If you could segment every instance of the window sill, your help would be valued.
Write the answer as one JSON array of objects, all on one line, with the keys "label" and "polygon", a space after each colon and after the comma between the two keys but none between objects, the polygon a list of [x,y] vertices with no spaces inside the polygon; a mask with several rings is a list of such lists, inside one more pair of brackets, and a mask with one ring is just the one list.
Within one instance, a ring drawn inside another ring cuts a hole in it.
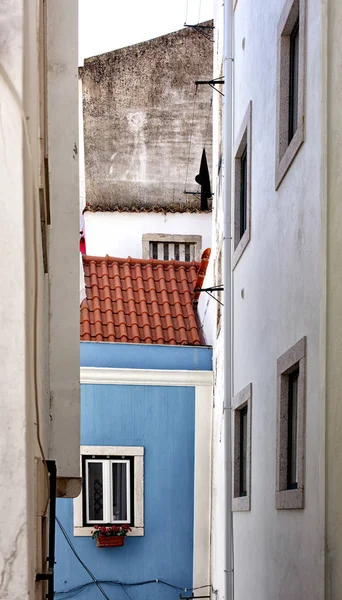
[{"label": "window sill", "polygon": [[236,497],[232,499],[232,510],[233,512],[237,512],[250,511],[251,507],[250,498],[250,496],[243,496],[239,497]]},{"label": "window sill", "polygon": [[250,225],[248,224],[247,228],[239,242],[233,254],[232,259],[232,270],[234,270],[241,257],[244,252],[246,247],[248,244],[250,240]]},{"label": "window sill", "polygon": [[299,124],[296,132],[294,136],[281,159],[277,164],[276,168],[275,181],[275,189],[277,190],[295,158],[300,148],[304,141],[304,119],[302,119]]},{"label": "window sill", "polygon": [[[91,533],[93,529],[93,527],[74,527],[74,536],[77,537],[91,537]],[[127,536],[130,537],[144,536],[144,527],[132,527],[132,531],[128,532]]]},{"label": "window sill", "polygon": [[289,490],[284,490],[276,492],[276,510],[297,509],[304,509],[304,489],[291,489]]}]

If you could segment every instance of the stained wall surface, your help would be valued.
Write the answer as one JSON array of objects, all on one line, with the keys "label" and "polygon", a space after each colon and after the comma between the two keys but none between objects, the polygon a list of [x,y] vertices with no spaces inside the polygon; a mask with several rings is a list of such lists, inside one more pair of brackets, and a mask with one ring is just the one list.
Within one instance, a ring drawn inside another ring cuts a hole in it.
[{"label": "stained wall surface", "polygon": [[[320,285],[321,233],[321,167],[322,161],[321,114],[321,1],[306,1],[305,140],[278,189],[275,184],[276,94],[277,70],[277,26],[286,2],[281,0],[265,3],[236,0],[234,15],[234,69],[233,128],[235,141],[248,106],[252,102],[251,171],[251,238],[233,272],[233,314],[233,396],[252,383],[252,407],[251,510],[233,513],[235,599],[278,600],[309,598],[315,600],[324,598],[324,422],[322,418],[320,387],[320,367],[324,352],[320,328],[322,292]],[[277,510],[275,506],[277,406],[277,359],[303,337],[307,336],[305,475],[305,507],[299,510]],[[222,478],[224,459],[222,413],[223,398],[222,373],[227,366],[223,350],[223,329],[225,320],[230,318],[229,296],[224,301],[224,320],[217,314],[217,327],[213,361],[216,385],[214,391],[214,448],[212,548],[212,583],[221,596],[225,594],[224,557],[225,540],[221,524],[224,519],[224,485]],[[221,206],[227,205],[228,199],[219,196],[220,183],[218,179],[216,188],[218,204],[214,205],[213,258],[218,270],[223,235]],[[223,62],[217,55],[217,72]],[[220,155],[218,139],[214,155]],[[225,178],[230,176],[229,167],[224,173]]]},{"label": "stained wall surface", "polygon": [[[152,40],[87,59],[82,69],[86,188],[86,201],[93,208],[111,208],[117,206],[163,205],[191,204],[199,205],[198,199],[183,193],[185,188],[191,192],[199,189],[194,179],[199,170],[203,146],[207,149],[209,169],[211,164],[211,101],[213,92],[208,85],[199,85],[196,92],[195,80],[212,80],[212,42],[202,34],[192,29],[184,29]],[[206,35],[211,37],[213,33],[209,29]]]}]

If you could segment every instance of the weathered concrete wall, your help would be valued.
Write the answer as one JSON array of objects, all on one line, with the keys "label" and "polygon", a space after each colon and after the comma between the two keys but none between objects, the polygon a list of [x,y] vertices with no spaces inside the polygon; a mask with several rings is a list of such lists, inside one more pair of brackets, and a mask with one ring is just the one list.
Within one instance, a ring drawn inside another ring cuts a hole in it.
[{"label": "weathered concrete wall", "polygon": [[207,149],[209,169],[211,165],[211,102],[213,91],[208,85],[199,85],[196,92],[195,81],[212,79],[212,42],[196,31],[189,29],[183,30],[142,43],[85,60],[81,75],[83,82],[83,96],[85,151],[86,193],[87,202],[94,210],[98,207],[112,209],[117,205],[132,207],[143,204],[174,205],[188,203],[199,203],[198,199],[183,193],[187,178],[187,190],[194,191],[199,189],[194,179],[199,170],[203,146]]},{"label": "weathered concrete wall", "polygon": [[50,380],[51,402],[50,412],[51,426],[49,446],[50,455],[57,461],[58,477],[77,477],[79,470],[79,429],[80,407],[79,372],[79,349],[78,345],[79,329],[79,295],[78,291],[79,271],[78,237],[79,223],[78,121],[77,39],[78,2],[71,3],[67,0],[50,0],[48,5],[47,20],[48,45],[47,50],[48,115],[51,223],[49,241],[50,263],[49,281],[51,290],[50,311]]}]

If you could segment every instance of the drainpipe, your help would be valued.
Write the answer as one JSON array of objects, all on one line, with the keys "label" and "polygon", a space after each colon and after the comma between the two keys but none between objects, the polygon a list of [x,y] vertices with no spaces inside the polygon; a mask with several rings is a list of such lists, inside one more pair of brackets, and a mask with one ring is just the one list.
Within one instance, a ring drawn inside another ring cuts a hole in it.
[{"label": "drainpipe", "polygon": [[224,194],[223,198],[224,206],[223,267],[224,299],[225,310],[224,317],[224,434],[225,470],[226,539],[225,540],[226,552],[225,581],[226,585],[225,594],[226,600],[233,600],[234,596],[233,524],[232,503],[232,422],[231,414],[232,384],[232,282],[231,259],[231,192],[232,154],[233,100],[233,17],[232,0],[224,0],[224,69],[225,93],[223,113],[223,136]]}]

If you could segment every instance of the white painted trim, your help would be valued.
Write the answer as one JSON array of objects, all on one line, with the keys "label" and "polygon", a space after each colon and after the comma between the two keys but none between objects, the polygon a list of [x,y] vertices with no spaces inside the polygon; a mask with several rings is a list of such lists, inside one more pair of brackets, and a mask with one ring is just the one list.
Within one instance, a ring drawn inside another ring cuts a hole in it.
[{"label": "white painted trim", "polygon": [[144,447],[140,447],[110,446],[92,446],[82,445],[80,448],[80,455],[99,455],[104,456],[109,455],[124,456],[144,456]]},{"label": "white painted trim", "polygon": [[197,386],[195,393],[195,440],[194,489],[194,523],[193,536],[194,540],[193,545],[193,587],[209,584],[210,580],[210,531],[211,509],[211,450],[212,406],[212,389],[205,386]]},{"label": "white painted trim", "polygon": [[213,382],[213,371],[168,370],[130,369],[122,369],[98,367],[81,367],[80,372],[80,379],[82,384],[106,384],[129,385],[146,385],[169,386],[185,386],[189,387],[202,386],[212,386]]},{"label": "white painted trim", "polygon": [[[108,455],[127,456],[134,456],[134,526],[128,535],[135,536],[144,536],[144,447],[135,446],[86,446],[84,445],[80,447],[80,462],[82,471],[82,456],[87,455],[93,455],[104,456]],[[83,527],[83,489],[80,494],[73,500],[74,526],[74,536],[91,536],[92,526]]]},{"label": "white painted trim", "polygon": [[[74,527],[74,536],[77,537],[91,537],[91,533],[93,529],[93,527],[80,527],[76,526],[78,527]],[[144,528],[142,527],[132,527],[132,530],[126,535],[130,537],[144,536]]]}]

